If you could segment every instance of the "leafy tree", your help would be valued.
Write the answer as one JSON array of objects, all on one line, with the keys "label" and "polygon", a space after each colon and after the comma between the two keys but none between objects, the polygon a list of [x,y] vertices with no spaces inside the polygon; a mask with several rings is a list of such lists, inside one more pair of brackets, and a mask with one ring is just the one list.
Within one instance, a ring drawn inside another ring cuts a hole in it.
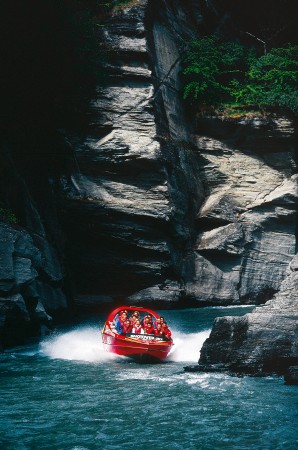
[{"label": "leafy tree", "polygon": [[252,57],[251,51],[249,56],[244,47],[237,42],[222,42],[214,36],[207,36],[199,40],[191,41],[185,60],[185,66],[183,72],[185,83],[183,94],[184,99],[188,99],[191,103],[200,102],[208,104],[218,104],[225,101],[229,101],[230,95],[229,83],[235,79],[242,79],[247,68],[248,56]]},{"label": "leafy tree", "polygon": [[290,44],[283,48],[274,48],[267,54],[258,58],[253,48],[246,48],[238,42],[222,42],[214,36],[209,36],[191,42],[185,60],[185,65],[183,70],[184,82],[183,98],[193,105],[199,105],[206,104],[215,106],[230,103],[235,103],[241,105],[269,105],[286,107],[298,114],[298,46]]},{"label": "leafy tree", "polygon": [[277,105],[287,107],[298,113],[298,45],[289,45],[284,48],[273,48],[270,53],[259,58],[252,64],[246,78],[251,84],[253,88],[249,93],[247,88],[243,98],[243,103],[261,103],[271,105]]}]

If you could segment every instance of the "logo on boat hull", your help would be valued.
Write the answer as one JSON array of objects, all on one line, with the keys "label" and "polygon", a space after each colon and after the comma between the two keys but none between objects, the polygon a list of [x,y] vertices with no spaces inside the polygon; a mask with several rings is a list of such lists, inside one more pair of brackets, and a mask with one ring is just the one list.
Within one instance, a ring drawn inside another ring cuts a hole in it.
[{"label": "logo on boat hull", "polygon": [[165,340],[161,337],[153,335],[138,334],[128,333],[130,334],[126,334],[126,336],[132,338],[137,339],[148,340],[152,341],[152,340],[161,342]]}]

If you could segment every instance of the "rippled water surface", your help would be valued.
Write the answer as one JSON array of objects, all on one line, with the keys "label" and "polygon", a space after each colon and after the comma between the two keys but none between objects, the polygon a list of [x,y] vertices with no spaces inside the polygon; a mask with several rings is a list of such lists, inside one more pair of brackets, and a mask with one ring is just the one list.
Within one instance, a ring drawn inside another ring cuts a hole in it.
[{"label": "rippled water surface", "polygon": [[76,328],[60,330],[38,346],[24,347],[10,350],[0,356],[0,448],[16,450],[38,449],[89,450],[95,449],[112,450],[124,449],[149,450],[181,450],[247,449],[298,450],[298,421],[297,386],[285,386],[282,378],[235,378],[223,374],[185,373],[182,366],[197,362],[201,345],[208,336],[214,317],[221,315],[236,315],[245,314],[249,308],[205,308],[196,310],[168,311],[164,313],[173,332],[176,347],[166,363],[155,365],[140,365],[127,359],[105,353],[101,347],[99,331],[100,327],[90,321]]}]

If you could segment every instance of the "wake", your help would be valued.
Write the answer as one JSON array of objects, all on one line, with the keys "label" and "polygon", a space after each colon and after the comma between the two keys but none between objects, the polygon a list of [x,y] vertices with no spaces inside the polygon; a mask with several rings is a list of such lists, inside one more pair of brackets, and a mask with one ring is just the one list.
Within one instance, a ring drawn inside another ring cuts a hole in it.
[{"label": "wake", "polygon": [[[59,359],[90,362],[106,362],[118,359],[125,358],[120,356],[105,352],[102,345],[100,328],[87,326],[76,328],[70,331],[52,335],[41,342],[39,349],[39,353],[52,359]],[[188,334],[172,330],[172,334],[174,341],[174,345],[167,360],[178,362],[198,362],[200,350],[203,344],[210,334],[210,330]]]},{"label": "wake", "polygon": [[40,343],[40,353],[52,359],[60,359],[80,361],[93,362],[107,361],[119,358],[119,356],[108,353],[104,351],[101,338],[100,328],[90,327],[80,327],[70,331],[53,335]]},{"label": "wake", "polygon": [[177,362],[198,362],[200,351],[202,347],[204,342],[209,336],[211,329],[210,330],[202,331],[197,333],[185,334],[187,333],[177,332],[173,331],[172,335],[174,340],[174,345],[168,358],[169,360]]}]

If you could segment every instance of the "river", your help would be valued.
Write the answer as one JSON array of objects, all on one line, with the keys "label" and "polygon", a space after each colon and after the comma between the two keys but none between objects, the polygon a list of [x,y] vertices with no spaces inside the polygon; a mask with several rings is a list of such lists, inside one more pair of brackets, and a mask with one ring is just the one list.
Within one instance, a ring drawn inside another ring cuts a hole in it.
[{"label": "river", "polygon": [[249,377],[237,378],[225,374],[187,373],[182,370],[185,365],[197,362],[201,345],[208,336],[215,317],[226,315],[243,315],[252,307],[232,308],[209,307],[200,309],[188,309],[176,311],[163,311],[174,337],[175,347],[167,362],[156,365],[140,365],[128,359],[104,353],[101,345],[99,331],[104,319],[89,319],[72,328],[61,328],[39,344],[11,349],[0,355],[0,450],[38,450],[43,449],[60,450],[168,450],[214,450],[219,449],[298,450],[298,426],[297,387],[284,385],[282,377],[253,378]]}]

